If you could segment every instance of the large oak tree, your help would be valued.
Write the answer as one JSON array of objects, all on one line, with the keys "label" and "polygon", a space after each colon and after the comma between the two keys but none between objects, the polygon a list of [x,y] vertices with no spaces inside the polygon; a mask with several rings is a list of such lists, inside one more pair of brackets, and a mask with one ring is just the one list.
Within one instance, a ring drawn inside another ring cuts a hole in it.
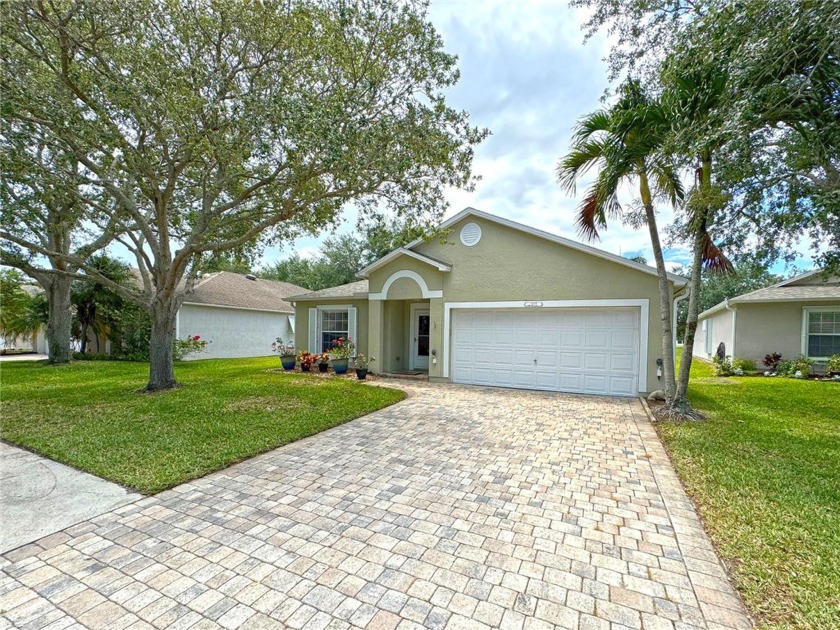
[{"label": "large oak tree", "polygon": [[[108,229],[134,257],[143,282],[136,292],[99,277],[99,281],[149,310],[153,322],[148,390],[166,389],[176,385],[172,357],[175,315],[202,257],[241,247],[266,234],[281,240],[302,230],[316,231],[331,224],[349,200],[364,213],[382,205],[414,215],[437,215],[444,207],[444,187],[470,187],[473,148],[487,133],[470,125],[466,113],[447,107],[442,92],[459,79],[454,57],[446,53],[422,2],[323,0],[89,0],[32,0],[7,3],[1,50],[15,71],[2,72],[3,119],[36,126],[54,151],[76,159],[82,184],[73,189],[93,215],[117,218]],[[95,276],[78,257],[46,247],[4,230],[2,237],[43,257],[55,255]]]}]

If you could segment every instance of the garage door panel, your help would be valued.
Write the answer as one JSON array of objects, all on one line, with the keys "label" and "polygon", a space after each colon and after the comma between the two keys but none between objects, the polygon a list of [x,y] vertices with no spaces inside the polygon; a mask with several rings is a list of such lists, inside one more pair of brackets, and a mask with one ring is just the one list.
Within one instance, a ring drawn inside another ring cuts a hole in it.
[{"label": "garage door panel", "polygon": [[639,308],[569,309],[547,308],[536,310],[492,310],[454,311],[452,336],[454,353],[451,359],[453,382],[544,390],[632,396],[638,392],[639,349]]}]

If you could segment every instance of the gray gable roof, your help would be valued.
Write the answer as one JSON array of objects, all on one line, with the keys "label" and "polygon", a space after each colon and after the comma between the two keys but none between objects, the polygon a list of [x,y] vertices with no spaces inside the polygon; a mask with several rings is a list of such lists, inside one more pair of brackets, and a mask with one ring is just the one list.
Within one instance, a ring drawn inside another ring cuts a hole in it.
[{"label": "gray gable roof", "polygon": [[[820,272],[816,270],[784,281],[774,285],[743,294],[724,301],[701,313],[698,317],[703,318],[713,314],[725,308],[728,304],[803,301],[819,301],[840,302],[840,282],[835,278],[831,278],[826,281],[815,276]],[[809,284],[792,284],[796,282],[800,282],[808,279]]]},{"label": "gray gable roof", "polygon": [[273,311],[285,313],[294,313],[294,309],[288,300],[290,296],[308,291],[304,287],[284,282],[251,277],[241,274],[223,271],[210,274],[199,280],[192,291],[186,295],[184,303],[256,310]]},{"label": "gray gable roof", "polygon": [[368,284],[368,280],[361,280],[355,282],[305,293],[288,297],[292,301],[307,301],[320,299],[353,298],[367,298],[369,289]]}]

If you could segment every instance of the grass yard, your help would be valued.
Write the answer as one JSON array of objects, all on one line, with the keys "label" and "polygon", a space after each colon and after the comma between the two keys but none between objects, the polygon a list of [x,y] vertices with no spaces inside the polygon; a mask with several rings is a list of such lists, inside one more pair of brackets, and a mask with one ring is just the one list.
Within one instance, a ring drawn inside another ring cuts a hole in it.
[{"label": "grass yard", "polygon": [[1,370],[0,436],[9,443],[21,445],[51,458],[146,493],[151,494],[220,469],[244,459],[335,426],[402,400],[404,393],[394,389],[369,386],[347,379],[270,373],[266,370],[280,366],[276,358],[187,361],[176,366],[176,374],[183,387],[166,393],[142,394],[136,391],[146,383],[148,366],[140,363],[90,361],[55,367],[26,362],[3,363]]},{"label": "grass yard", "polygon": [[696,360],[692,367],[691,401],[709,417],[702,423],[657,423],[657,429],[686,488],[697,504],[705,524],[719,552],[728,563],[748,607],[762,628],[840,628],[840,384],[765,377],[714,377],[709,363]]}]

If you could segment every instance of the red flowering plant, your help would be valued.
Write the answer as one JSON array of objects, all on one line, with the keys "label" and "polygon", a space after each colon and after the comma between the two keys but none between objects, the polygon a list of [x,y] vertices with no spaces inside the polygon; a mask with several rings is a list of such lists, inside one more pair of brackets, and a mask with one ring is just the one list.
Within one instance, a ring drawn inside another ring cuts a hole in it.
[{"label": "red flowering plant", "polygon": [[302,369],[309,369],[318,359],[320,355],[313,354],[305,350],[301,350],[298,354],[298,361],[300,364]]},{"label": "red flowering plant", "polygon": [[355,342],[348,336],[347,338],[341,337],[337,338],[328,353],[332,359],[348,359],[354,356],[356,347]]},{"label": "red flowering plant", "polygon": [[209,342],[203,339],[198,335],[192,335],[180,340],[176,338],[173,342],[173,356],[174,360],[179,361],[187,357],[188,355],[204,351]]}]

